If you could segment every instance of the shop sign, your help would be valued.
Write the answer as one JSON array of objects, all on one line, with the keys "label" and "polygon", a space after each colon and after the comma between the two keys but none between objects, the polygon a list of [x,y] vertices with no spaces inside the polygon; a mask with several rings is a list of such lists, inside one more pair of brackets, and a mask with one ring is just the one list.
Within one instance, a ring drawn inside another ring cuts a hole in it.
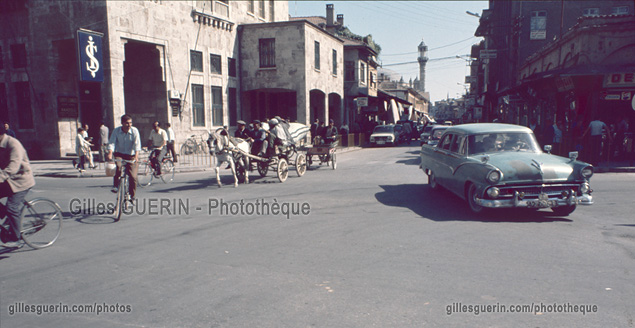
[{"label": "shop sign", "polygon": [[631,72],[627,73],[612,73],[605,76],[604,87],[631,87],[635,86],[635,73]]},{"label": "shop sign", "polygon": [[103,35],[102,33],[79,29],[77,33],[78,54],[79,62],[80,80],[88,82],[103,82],[104,78],[103,67],[103,54],[102,41]]},{"label": "shop sign", "polygon": [[73,96],[58,96],[57,100],[58,106],[58,118],[71,118],[75,119],[78,118],[78,98]]},{"label": "shop sign", "polygon": [[358,97],[357,99],[356,97],[357,106],[359,107],[363,107],[368,106],[368,97]]}]

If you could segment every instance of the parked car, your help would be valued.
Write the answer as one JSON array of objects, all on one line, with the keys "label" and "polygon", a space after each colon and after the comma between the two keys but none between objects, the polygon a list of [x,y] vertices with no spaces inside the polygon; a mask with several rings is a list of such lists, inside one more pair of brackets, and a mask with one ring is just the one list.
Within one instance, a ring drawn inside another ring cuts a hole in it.
[{"label": "parked car", "polygon": [[429,138],[427,142],[428,145],[435,146],[437,145],[443,133],[446,129],[450,127],[451,126],[443,125],[435,125],[431,130]]},{"label": "parked car", "polygon": [[[577,205],[588,205],[593,204],[589,182],[594,168],[589,164],[576,160],[578,152],[571,152],[568,158],[553,155],[540,149],[533,133],[529,128],[512,124],[479,123],[454,126],[446,129],[437,147],[426,145],[421,147],[421,162],[420,167],[428,177],[428,183],[432,189],[442,186],[466,200],[471,210],[477,213],[486,208],[550,208],[556,215],[565,216],[573,212]],[[551,147],[545,146],[546,151]]]},{"label": "parked car", "polygon": [[434,126],[433,124],[429,124],[424,127],[423,127],[422,131],[420,135],[420,141],[421,145],[426,144],[430,136],[431,131]]},{"label": "parked car", "polygon": [[395,145],[399,142],[400,134],[400,128],[393,125],[379,125],[374,128],[373,132],[370,137],[371,146],[378,145],[385,145],[389,144],[391,145]]}]

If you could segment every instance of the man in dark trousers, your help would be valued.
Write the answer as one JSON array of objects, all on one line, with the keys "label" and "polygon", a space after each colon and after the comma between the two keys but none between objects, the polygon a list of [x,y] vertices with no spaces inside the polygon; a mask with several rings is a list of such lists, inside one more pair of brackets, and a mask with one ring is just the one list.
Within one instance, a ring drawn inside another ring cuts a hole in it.
[{"label": "man in dark trousers", "polygon": [[0,205],[0,217],[7,217],[6,226],[0,227],[0,240],[8,247],[18,247],[20,238],[20,215],[25,197],[29,190],[35,185],[35,181],[30,166],[29,160],[26,151],[22,145],[17,139],[6,134],[4,124],[0,128],[0,199],[7,197],[6,205]]}]

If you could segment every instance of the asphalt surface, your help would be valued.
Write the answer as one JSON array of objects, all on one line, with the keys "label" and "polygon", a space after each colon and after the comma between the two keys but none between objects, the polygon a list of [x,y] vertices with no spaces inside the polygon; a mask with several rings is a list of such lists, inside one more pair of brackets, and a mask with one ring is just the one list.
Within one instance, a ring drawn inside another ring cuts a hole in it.
[{"label": "asphalt surface", "polygon": [[[635,174],[596,173],[591,182],[596,204],[579,208],[569,217],[554,217],[549,212],[499,211],[476,217],[462,200],[446,191],[432,192],[418,166],[418,146],[365,149],[339,154],[337,170],[324,166],[311,169],[301,178],[293,172],[285,183],[278,182],[271,172],[265,179],[252,172],[253,183],[234,188],[228,169],[220,172],[225,187],[217,188],[211,172],[180,173],[173,184],[158,184],[139,190],[139,202],[146,205],[115,223],[108,215],[90,214],[97,204],[114,201],[109,178],[66,179],[39,177],[31,197],[46,196],[58,202],[66,212],[61,239],[50,248],[35,251],[27,248],[0,251],[0,327],[450,327],[633,327],[635,295],[635,230],[631,201]],[[124,310],[117,313],[17,313],[10,314],[22,305],[107,305],[110,310]],[[242,202],[245,211],[264,202],[270,205],[268,215],[232,213]],[[272,214],[273,203],[298,209],[295,214]],[[511,313],[511,308],[525,310],[533,304],[530,313]],[[491,306],[475,314],[473,305]],[[220,204],[227,204],[227,213],[220,213]]]}]

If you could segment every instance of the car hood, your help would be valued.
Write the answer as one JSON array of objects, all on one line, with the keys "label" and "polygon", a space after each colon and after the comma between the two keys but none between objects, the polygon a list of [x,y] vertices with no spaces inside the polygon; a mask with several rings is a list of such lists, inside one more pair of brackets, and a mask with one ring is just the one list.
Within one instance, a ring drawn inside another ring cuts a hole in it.
[{"label": "car hood", "polygon": [[473,156],[480,161],[485,156],[489,156],[487,163],[499,169],[503,174],[503,178],[501,182],[514,182],[557,181],[573,181],[579,178],[575,171],[576,166],[583,166],[575,163],[582,164],[585,163],[571,161],[570,159],[545,153],[509,152],[502,152],[483,155]]},{"label": "car hood", "polygon": [[394,134],[392,133],[374,133],[370,136],[373,137],[386,137],[390,136],[394,137]]}]

